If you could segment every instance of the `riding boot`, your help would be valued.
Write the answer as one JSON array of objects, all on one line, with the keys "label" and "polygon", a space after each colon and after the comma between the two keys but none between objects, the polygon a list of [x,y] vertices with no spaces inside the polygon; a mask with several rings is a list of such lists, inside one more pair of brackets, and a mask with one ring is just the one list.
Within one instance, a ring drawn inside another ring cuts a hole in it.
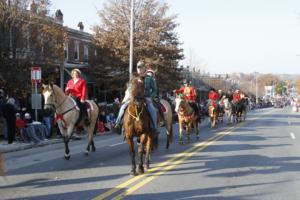
[{"label": "riding boot", "polygon": [[81,103],[82,116],[84,121],[85,126],[89,126],[90,124],[90,120],[89,120],[87,111],[85,103]]}]

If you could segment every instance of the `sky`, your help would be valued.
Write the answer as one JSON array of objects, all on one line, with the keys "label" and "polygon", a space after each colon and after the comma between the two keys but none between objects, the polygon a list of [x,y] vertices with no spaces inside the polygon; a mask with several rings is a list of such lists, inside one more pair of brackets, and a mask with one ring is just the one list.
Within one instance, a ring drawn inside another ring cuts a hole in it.
[{"label": "sky", "polygon": [[[200,70],[211,73],[228,73],[239,72],[250,73],[254,72],[265,73],[275,73],[300,74],[300,0],[164,0],[170,5],[169,15],[177,14],[176,22],[180,25],[176,30],[181,41],[185,56],[184,64],[196,65]],[[84,23],[86,31],[91,32],[91,27],[101,21],[96,12],[101,9],[106,0],[51,0],[52,3],[51,12],[54,13],[56,9],[61,9],[64,15],[64,25],[77,29],[77,25],[80,20]]]}]

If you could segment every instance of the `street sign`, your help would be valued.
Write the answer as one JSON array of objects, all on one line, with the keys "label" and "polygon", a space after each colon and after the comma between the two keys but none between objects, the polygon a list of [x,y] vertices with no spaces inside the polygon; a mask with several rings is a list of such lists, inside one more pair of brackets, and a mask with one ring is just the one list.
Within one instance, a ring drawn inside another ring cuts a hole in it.
[{"label": "street sign", "polygon": [[41,81],[41,67],[32,67],[31,70],[31,82],[34,83],[40,83]]}]

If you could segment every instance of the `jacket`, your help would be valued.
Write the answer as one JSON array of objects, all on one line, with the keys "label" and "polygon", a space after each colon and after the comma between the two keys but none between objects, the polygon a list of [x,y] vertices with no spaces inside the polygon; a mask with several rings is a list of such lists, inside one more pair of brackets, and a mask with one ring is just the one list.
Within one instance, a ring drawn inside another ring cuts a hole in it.
[{"label": "jacket", "polygon": [[74,96],[82,101],[85,101],[86,99],[86,94],[87,90],[86,86],[86,82],[83,78],[79,78],[79,79],[75,84],[73,80],[74,79],[69,80],[65,89],[65,93],[68,95],[70,95],[70,94]]}]

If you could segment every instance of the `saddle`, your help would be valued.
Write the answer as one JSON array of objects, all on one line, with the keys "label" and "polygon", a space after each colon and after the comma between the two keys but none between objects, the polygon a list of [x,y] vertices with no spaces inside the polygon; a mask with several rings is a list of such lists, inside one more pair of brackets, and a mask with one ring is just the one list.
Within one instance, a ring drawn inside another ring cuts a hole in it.
[{"label": "saddle", "polygon": [[86,102],[85,103],[81,103],[79,99],[77,98],[71,97],[75,100],[76,104],[76,109],[80,112],[79,117],[75,125],[77,126],[83,118],[84,119],[84,123],[87,127],[90,123],[89,115],[88,113],[90,112],[91,108],[92,108],[90,103]]},{"label": "saddle", "polygon": [[153,101],[153,103],[154,107],[158,110],[160,115],[162,118],[163,120],[164,118],[164,114],[166,111],[166,109],[163,104],[160,103],[160,101]]}]

